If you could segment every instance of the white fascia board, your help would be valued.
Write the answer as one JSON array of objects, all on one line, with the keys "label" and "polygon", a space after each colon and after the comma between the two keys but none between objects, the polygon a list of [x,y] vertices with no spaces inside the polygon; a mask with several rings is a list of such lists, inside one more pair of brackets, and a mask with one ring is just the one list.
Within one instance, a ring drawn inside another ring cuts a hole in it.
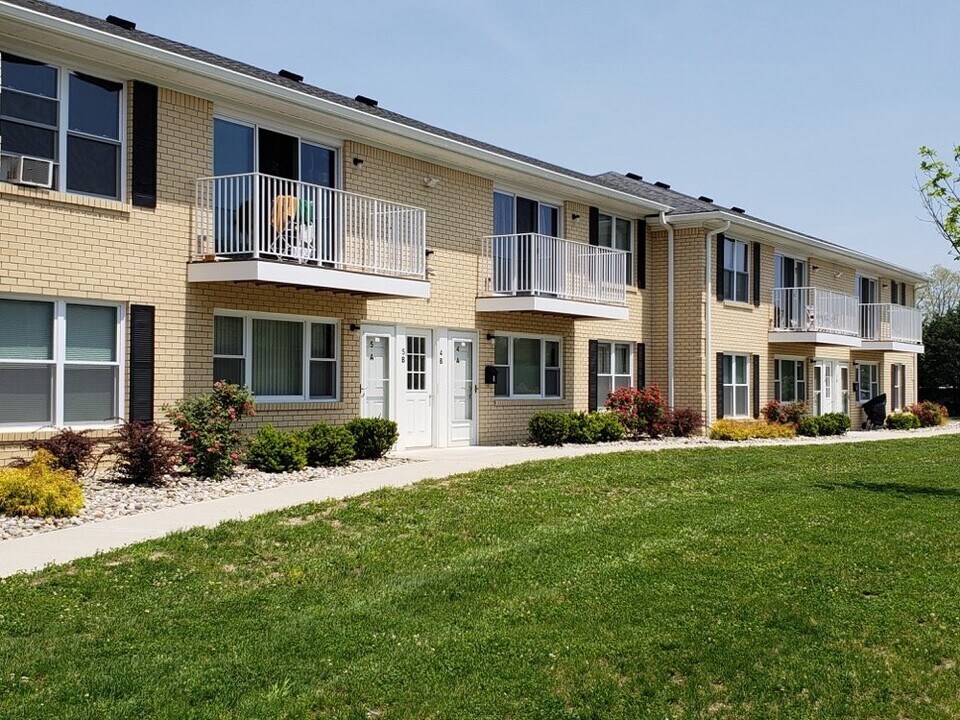
[{"label": "white fascia board", "polygon": [[504,296],[496,297],[476,298],[476,308],[477,312],[536,312],[615,320],[629,320],[629,309],[625,306],[611,305],[539,296]]},{"label": "white fascia board", "polygon": [[864,344],[860,337],[817,331],[768,331],[768,343],[773,344],[796,343],[823,345],[832,345],[856,348],[862,348]]},{"label": "white fascia board", "polygon": [[509,170],[547,180],[586,194],[602,197],[637,208],[638,214],[671,210],[670,206],[600,185],[581,180],[548,169],[378,116],[344,106],[332,101],[279,85],[233,70],[191,58],[29,9],[0,1],[0,18],[7,17],[51,32],[64,34],[154,62],[230,85],[260,96],[264,95],[345,120],[352,124],[412,140],[461,156],[465,156]]},{"label": "white fascia board", "polygon": [[920,354],[924,354],[925,350],[923,343],[919,344],[890,341],[864,341],[862,345],[862,350],[876,350],[898,352]]},{"label": "white fascia board", "polygon": [[358,273],[308,265],[260,260],[236,260],[234,261],[194,262],[188,264],[188,282],[241,282],[245,281],[347,291],[363,294],[380,295],[413,298],[430,298],[430,286],[429,281]]},{"label": "white fascia board", "polygon": [[[785,240],[798,245],[814,248],[825,255],[830,255],[848,262],[853,261],[860,264],[865,264],[875,269],[896,274],[896,279],[906,279],[919,285],[927,282],[926,276],[915,271],[892,264],[875,257],[853,250],[834,245],[822,240],[801,233],[770,225],[761,221],[741,216],[737,213],[722,211],[710,211],[712,212],[667,214],[667,218],[671,225],[687,225],[702,224],[710,222],[721,223],[729,220],[733,227],[741,227]],[[659,225],[659,217],[652,221]]]}]

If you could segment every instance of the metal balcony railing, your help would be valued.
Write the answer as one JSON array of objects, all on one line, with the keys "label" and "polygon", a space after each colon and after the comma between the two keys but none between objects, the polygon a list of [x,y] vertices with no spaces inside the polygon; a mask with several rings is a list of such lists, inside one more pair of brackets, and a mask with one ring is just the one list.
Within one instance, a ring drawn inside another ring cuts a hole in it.
[{"label": "metal balcony railing", "polygon": [[483,293],[488,296],[538,295],[563,299],[615,305],[626,305],[627,252],[534,233],[489,236],[483,239],[483,253],[481,269]]},{"label": "metal balcony railing", "polygon": [[195,242],[191,255],[191,260],[234,259],[266,259],[313,265],[362,273],[423,279],[426,273],[425,211],[418,208],[303,182],[284,179],[258,173],[247,173],[197,179],[196,184]]},{"label": "metal balcony railing", "polygon": [[866,340],[918,344],[922,343],[922,314],[915,308],[887,303],[878,303],[874,304],[861,304],[860,309],[861,337]]},{"label": "metal balcony railing", "polygon": [[773,304],[774,308],[773,331],[808,331],[832,333],[856,337],[860,334],[859,319],[859,303],[855,297],[813,287],[801,287],[797,288],[776,288],[773,292]]}]

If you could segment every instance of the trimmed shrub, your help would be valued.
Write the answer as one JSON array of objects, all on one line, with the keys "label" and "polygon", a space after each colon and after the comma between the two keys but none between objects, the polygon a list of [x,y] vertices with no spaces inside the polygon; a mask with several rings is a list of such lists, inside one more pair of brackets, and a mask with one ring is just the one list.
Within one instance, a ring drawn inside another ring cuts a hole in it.
[{"label": "trimmed shrub", "polygon": [[893,430],[906,430],[921,428],[921,423],[918,417],[910,411],[897,411],[887,416],[885,423],[885,428]]},{"label": "trimmed shrub", "polygon": [[797,433],[802,436],[812,437],[816,437],[820,435],[821,426],[819,417],[815,416],[809,416],[801,419],[797,426]]},{"label": "trimmed shrub", "polygon": [[608,412],[599,412],[591,414],[597,427],[598,431],[598,442],[610,442],[622,440],[626,434],[626,430],[619,419],[614,413]]},{"label": "trimmed shrub", "polygon": [[564,412],[552,412],[546,411],[533,414],[528,423],[528,428],[530,440],[539,445],[562,445],[567,439],[570,434],[571,424],[571,414]]},{"label": "trimmed shrub", "polygon": [[580,411],[569,413],[569,426],[565,442],[580,444],[595,444],[600,440],[601,426],[597,419],[599,413],[589,413]]},{"label": "trimmed shrub", "polygon": [[772,400],[763,406],[761,410],[761,415],[768,421],[772,423],[797,425],[807,413],[807,405],[805,401],[799,401],[787,403],[782,403],[777,400]]},{"label": "trimmed shrub", "polygon": [[83,492],[72,471],[56,467],[56,458],[48,451],[41,449],[36,452],[30,462],[22,467],[0,468],[0,513],[33,517],[64,517],[76,515],[84,506]]},{"label": "trimmed shrub", "polygon": [[249,441],[247,445],[247,465],[255,469],[272,473],[296,471],[304,468],[307,462],[307,451],[300,434],[275,429],[270,423],[261,427]]},{"label": "trimmed shrub", "polygon": [[797,434],[810,437],[843,435],[851,428],[851,420],[846,414],[838,412],[825,414],[820,416],[810,416],[801,418],[797,427]]},{"label": "trimmed shrub", "polygon": [[81,476],[89,467],[97,441],[89,436],[89,430],[79,432],[68,429],[64,429],[52,437],[41,440],[31,440],[26,443],[27,447],[33,451],[45,450],[53,456],[56,466]]},{"label": "trimmed shrub", "polygon": [[704,421],[703,416],[699,411],[692,408],[682,408],[670,411],[668,418],[669,434],[674,437],[689,437],[700,434],[704,426]]},{"label": "trimmed shrub", "polygon": [[619,419],[629,435],[636,438],[646,435],[652,438],[656,438],[666,434],[669,430],[667,405],[657,385],[653,385],[643,388],[621,388],[609,394],[605,404]]},{"label": "trimmed shrub", "polygon": [[795,429],[790,425],[784,425],[769,423],[764,420],[746,420],[720,419],[710,426],[709,437],[716,440],[735,441],[740,441],[757,438],[788,438],[795,436]]},{"label": "trimmed shrub", "polygon": [[921,427],[929,427],[943,425],[947,423],[949,419],[949,410],[943,405],[929,400],[919,403],[915,403],[909,406],[908,410],[917,417]]},{"label": "trimmed shrub", "polygon": [[353,436],[356,459],[380,459],[394,446],[398,438],[397,424],[391,420],[380,418],[354,418],[343,427]]},{"label": "trimmed shrub", "polygon": [[167,410],[167,415],[177,430],[183,447],[183,463],[195,477],[218,479],[230,476],[241,459],[243,435],[235,426],[236,422],[246,416],[255,414],[252,395],[246,388],[220,381],[214,383],[213,392],[182,400]]},{"label": "trimmed shrub", "polygon": [[355,458],[354,437],[345,427],[330,425],[324,422],[319,422],[306,429],[301,435],[306,452],[306,464],[312,467],[326,466],[325,467],[346,465]]},{"label": "trimmed shrub", "polygon": [[164,480],[164,476],[174,473],[182,448],[180,444],[165,438],[159,425],[151,423],[135,422],[125,422],[118,431],[116,440],[111,444],[110,451],[116,458],[116,467],[117,479],[126,483],[160,485]]}]

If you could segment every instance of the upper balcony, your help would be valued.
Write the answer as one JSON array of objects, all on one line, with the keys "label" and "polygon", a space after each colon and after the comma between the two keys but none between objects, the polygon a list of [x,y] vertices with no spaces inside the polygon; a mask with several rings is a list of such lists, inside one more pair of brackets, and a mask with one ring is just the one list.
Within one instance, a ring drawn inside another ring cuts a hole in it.
[{"label": "upper balcony", "polygon": [[855,297],[813,287],[777,288],[773,290],[773,323],[768,342],[775,343],[783,342],[840,345],[854,347],[861,347],[859,302]]},{"label": "upper balcony", "polygon": [[629,317],[626,301],[627,254],[621,251],[534,233],[489,236],[483,239],[483,254],[481,258],[481,297],[477,298],[476,309],[482,312],[502,312],[519,311],[552,313],[586,317],[625,320]]},{"label": "upper balcony", "polygon": [[922,314],[915,308],[889,303],[861,304],[861,333],[864,349],[890,350],[908,352],[923,352],[922,335]]},{"label": "upper balcony", "polygon": [[255,173],[247,173],[197,179],[196,183],[195,236],[187,277],[190,282],[255,281],[374,294],[423,298],[429,297],[429,283],[426,278],[425,210],[312,184]]}]

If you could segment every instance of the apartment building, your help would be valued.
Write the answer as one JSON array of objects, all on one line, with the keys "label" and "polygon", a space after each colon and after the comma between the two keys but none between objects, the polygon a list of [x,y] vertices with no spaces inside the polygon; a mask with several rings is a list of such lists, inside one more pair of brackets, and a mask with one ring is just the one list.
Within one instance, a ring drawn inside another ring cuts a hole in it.
[{"label": "apartment building", "polygon": [[126,19],[102,20],[36,0],[0,0],[0,454],[13,454],[21,443],[67,425],[109,435],[118,418],[162,419],[162,407],[224,379],[247,384],[258,398],[258,421],[289,427],[381,415],[398,421],[401,447],[489,444],[523,440],[529,415],[543,409],[597,409],[612,388],[658,383],[676,407],[696,407],[712,418],[756,415],[761,401],[806,398],[818,412],[845,411],[859,422],[859,402],[885,391],[893,408],[916,399],[916,354],[922,351],[919,316],[912,306],[916,273],[629,175],[585,175],[446,131],[388,111],[368,97],[347,98],[310,85],[292,71],[270,72],[139,31]]}]

